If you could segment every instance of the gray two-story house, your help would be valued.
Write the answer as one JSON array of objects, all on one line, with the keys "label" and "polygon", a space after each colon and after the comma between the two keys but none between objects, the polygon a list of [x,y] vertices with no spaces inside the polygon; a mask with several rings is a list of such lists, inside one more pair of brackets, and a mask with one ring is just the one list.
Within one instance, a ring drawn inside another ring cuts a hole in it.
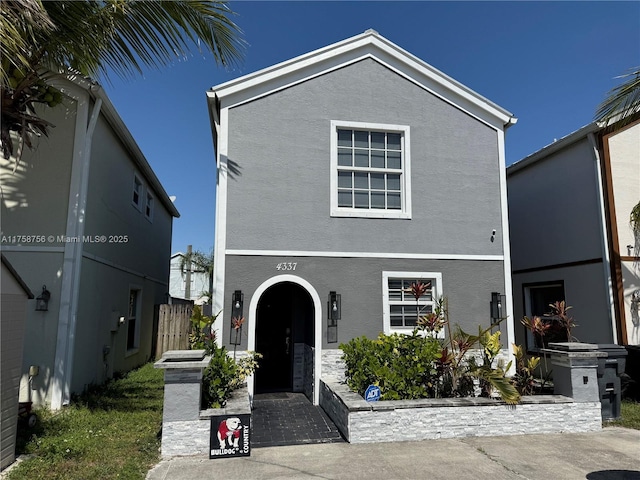
[{"label": "gray two-story house", "polygon": [[[317,404],[319,377],[335,373],[340,354],[339,345],[357,336],[375,337],[381,332],[411,332],[416,322],[416,308],[427,312],[440,295],[448,299],[451,322],[471,332],[489,324],[492,292],[502,297],[501,315],[508,318],[499,325],[505,350],[514,341],[505,170],[504,131],[516,121],[513,115],[371,30],[354,37],[217,86],[207,92],[218,169],[216,201],[214,311],[223,311],[215,325],[220,342],[239,351],[256,350],[265,356],[249,387],[252,392],[283,390],[302,391]],[[417,302],[405,289],[416,280],[430,283],[430,290]],[[245,316],[241,331],[232,328],[232,317]]]}]

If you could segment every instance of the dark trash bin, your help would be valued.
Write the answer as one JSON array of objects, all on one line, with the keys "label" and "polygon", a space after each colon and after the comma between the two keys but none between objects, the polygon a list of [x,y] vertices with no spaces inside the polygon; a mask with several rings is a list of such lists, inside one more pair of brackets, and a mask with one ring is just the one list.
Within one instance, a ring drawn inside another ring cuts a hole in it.
[{"label": "dark trash bin", "polygon": [[621,388],[621,376],[625,370],[625,366],[627,351],[624,346],[613,344],[597,344],[598,350],[607,353],[607,357],[598,358],[598,382],[601,404],[602,420],[614,420],[620,418],[622,389]]},{"label": "dark trash bin", "polygon": [[625,372],[625,378],[622,379],[623,398],[628,398],[636,401],[640,401],[640,345],[626,345],[627,354]]}]

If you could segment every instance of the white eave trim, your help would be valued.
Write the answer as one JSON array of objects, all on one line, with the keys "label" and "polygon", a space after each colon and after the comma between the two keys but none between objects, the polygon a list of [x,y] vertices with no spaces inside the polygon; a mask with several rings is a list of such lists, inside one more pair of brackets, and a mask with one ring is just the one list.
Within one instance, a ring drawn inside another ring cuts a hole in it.
[{"label": "white eave trim", "polygon": [[512,114],[499,106],[381,36],[376,32],[370,30],[364,33],[227,82],[211,88],[207,95],[212,99],[217,97],[224,108],[238,105],[270,94],[309,79],[367,58],[372,58],[414,82],[435,95],[482,119],[495,128],[503,129],[517,122]]}]

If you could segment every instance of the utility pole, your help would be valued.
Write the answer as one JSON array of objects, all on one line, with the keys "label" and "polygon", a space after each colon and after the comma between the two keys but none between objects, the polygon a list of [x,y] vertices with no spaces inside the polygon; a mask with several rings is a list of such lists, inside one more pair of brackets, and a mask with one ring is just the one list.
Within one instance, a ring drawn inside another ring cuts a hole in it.
[{"label": "utility pole", "polygon": [[190,301],[191,293],[191,287],[190,289],[192,264],[191,260],[192,252],[192,245],[187,245],[186,261],[186,265],[185,288],[185,298]]}]

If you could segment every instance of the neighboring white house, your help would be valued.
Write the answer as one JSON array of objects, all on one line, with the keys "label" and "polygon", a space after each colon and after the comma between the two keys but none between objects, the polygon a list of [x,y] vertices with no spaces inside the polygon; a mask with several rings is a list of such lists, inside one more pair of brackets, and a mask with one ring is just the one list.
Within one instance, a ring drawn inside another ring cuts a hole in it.
[{"label": "neighboring white house", "polygon": [[[551,144],[510,166],[507,171],[514,295],[514,309],[516,317],[545,314],[551,301],[564,300],[574,308],[570,312],[578,325],[572,333],[583,342],[640,345],[640,245],[639,234],[630,227],[630,212],[640,200],[640,119],[626,127],[608,133],[595,124],[590,124]],[[519,327],[516,335],[520,342],[525,339],[524,329]]]},{"label": "neighboring white house", "polygon": [[[201,305],[209,302],[210,298],[208,293],[211,287],[211,277],[205,272],[199,270],[193,265],[189,275],[181,268],[182,260],[185,254],[181,252],[177,252],[171,256],[169,290],[170,296],[174,298],[190,300],[194,301],[194,304]],[[187,281],[189,281],[189,295],[186,294],[187,288]]]},{"label": "neighboring white house", "polygon": [[27,313],[27,301],[34,298],[33,294],[3,254],[1,260],[1,276],[0,283],[2,291],[0,297],[0,407],[0,471],[15,461],[15,450],[16,430],[18,417],[19,389],[22,370],[22,356],[24,332]]},{"label": "neighboring white house", "polygon": [[[490,324],[490,300],[505,295],[501,315],[508,318],[500,326],[505,352],[514,341],[504,145],[505,130],[516,121],[513,115],[370,29],[364,33],[217,86],[207,92],[217,166],[214,311],[223,310],[216,337],[227,345],[238,343],[238,350],[256,350],[264,356],[249,389],[302,391],[317,404],[320,375],[338,373],[339,345],[363,334],[373,339],[381,332],[410,332],[415,326],[417,303],[405,290],[413,280],[430,281],[431,289],[421,300],[420,309],[427,311],[439,295],[448,297],[451,321],[470,331]],[[231,318],[244,316],[247,320],[236,338]]]},{"label": "neighboring white house", "polygon": [[[54,410],[69,402],[71,393],[81,391],[91,384],[101,383],[118,371],[126,371],[150,360],[154,330],[154,305],[167,302],[172,222],[179,214],[102,88],[85,78],[70,77],[55,84],[64,94],[63,104],[45,111],[45,118],[55,126],[48,136],[39,139],[35,150],[26,149],[14,173],[15,159],[0,161],[0,180],[2,187],[2,253],[9,259],[31,290],[38,296],[45,290],[51,295],[46,309],[36,311],[36,301],[29,301],[22,368],[21,399],[31,398],[37,403],[49,403]],[[30,366],[37,367],[38,374],[28,381]]]}]

